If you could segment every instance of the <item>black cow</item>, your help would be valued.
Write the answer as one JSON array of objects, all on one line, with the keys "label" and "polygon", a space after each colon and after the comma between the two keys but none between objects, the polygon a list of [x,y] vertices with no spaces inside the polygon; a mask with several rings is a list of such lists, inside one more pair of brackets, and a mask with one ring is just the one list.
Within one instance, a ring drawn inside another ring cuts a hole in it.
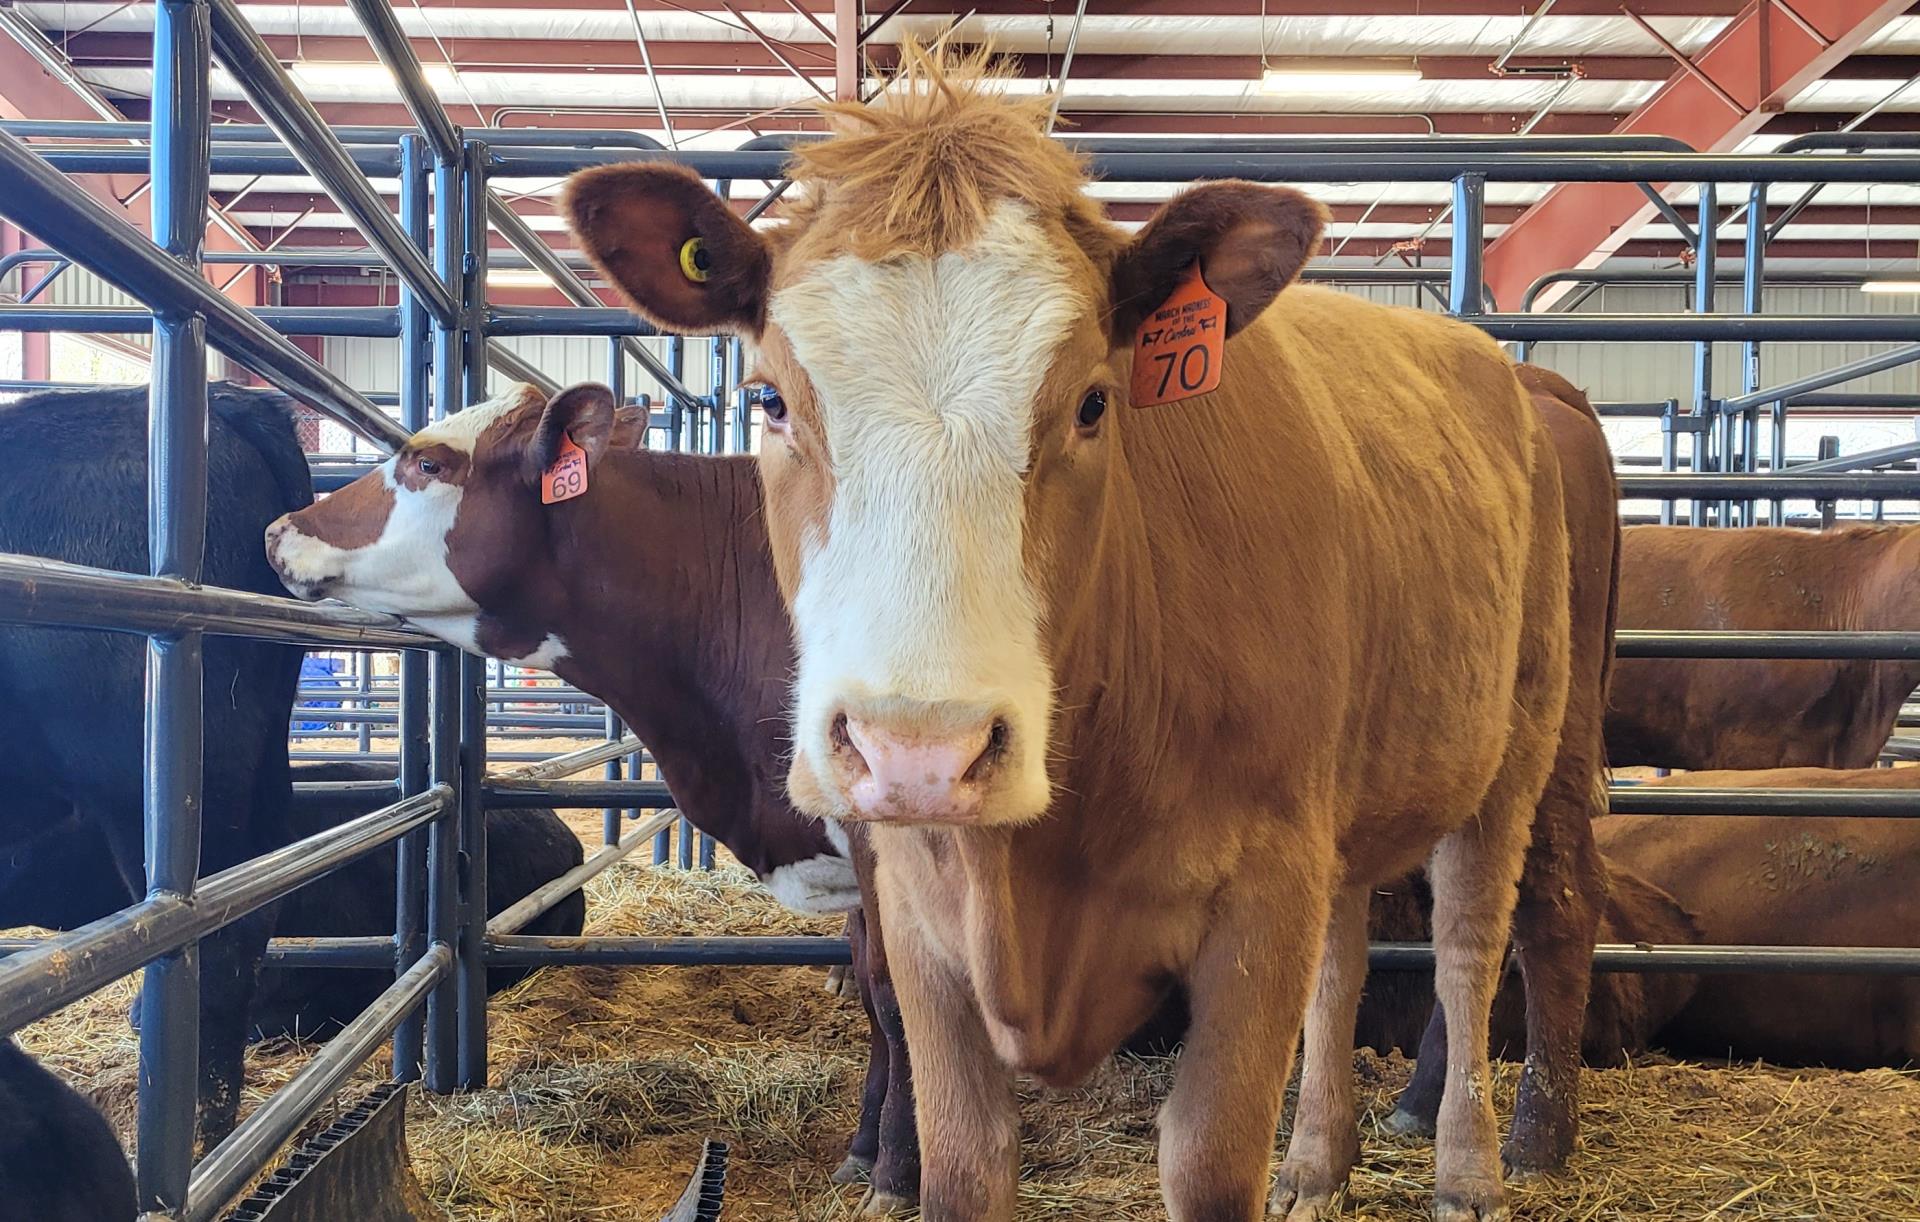
[{"label": "black cow", "polygon": [[[19,865],[12,852],[12,920],[44,924],[76,924],[75,902],[96,903],[112,889],[90,871],[115,872],[124,892],[144,892],[142,796],[145,643],[136,635],[0,625],[0,845],[31,846],[49,828],[80,822],[96,827],[110,854],[77,879]],[[137,573],[148,571],[146,387],[43,392],[0,406],[0,550]],[[212,873],[285,843],[289,837],[287,727],[301,655],[296,648],[211,636],[205,641],[205,771],[202,872]],[[283,395],[218,385],[210,388],[209,526],[204,558],[205,583],[270,595],[285,594],[261,549],[261,533],[276,517],[312,503],[310,474]],[[264,910],[202,942],[200,1128],[205,1139],[230,1131],[240,1091],[247,1020],[272,913]]]},{"label": "black cow", "polygon": [[[393,981],[392,971],[364,969],[288,968],[269,966],[263,973],[254,1011],[255,1034],[328,1038],[369,1005]],[[390,845],[293,894],[282,906],[277,928],[282,935],[325,937],[391,935],[394,929],[396,849]],[[491,810],[487,815],[489,915],[495,915],[539,887],[583,863],[581,839],[549,808]],[[297,782],[393,781],[393,765],[354,760],[294,765],[293,774]],[[585,917],[585,896],[577,891],[522,929],[526,934],[580,935]],[[362,811],[294,816],[297,835],[312,835],[386,801],[368,801]],[[527,976],[531,968],[497,967],[489,970],[489,989],[495,992]]]},{"label": "black cow", "polygon": [[132,1222],[138,1212],[135,1184],[123,1152],[106,1120],[83,1098],[8,1040],[0,1040],[0,1216],[38,1222]]}]

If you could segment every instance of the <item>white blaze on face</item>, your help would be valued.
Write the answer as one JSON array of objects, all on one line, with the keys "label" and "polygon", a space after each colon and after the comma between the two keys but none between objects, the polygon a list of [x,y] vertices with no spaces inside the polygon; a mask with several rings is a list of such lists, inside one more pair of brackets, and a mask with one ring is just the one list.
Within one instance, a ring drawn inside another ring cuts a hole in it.
[{"label": "white blaze on face", "polygon": [[771,312],[811,380],[822,418],[834,481],[825,537],[804,544],[793,609],[800,660],[796,688],[796,741],[817,770],[826,757],[831,721],[848,700],[882,704],[967,704],[1007,710],[1013,731],[1008,767],[1009,800],[1032,815],[1046,802],[1045,748],[1051,713],[1051,682],[1040,639],[1040,609],[1023,567],[1024,499],[1034,401],[1055,351],[1091,304],[1076,290],[1064,260],[1024,207],[1002,202],[975,244],[937,258],[905,257],[875,264],[844,256],[822,264],[774,296]]},{"label": "white blaze on face", "polygon": [[[327,595],[364,609],[406,617],[423,628],[474,652],[474,622],[480,608],[460,585],[448,563],[448,536],[456,522],[464,489],[435,479],[414,490],[397,479],[396,458],[389,458],[365,478],[380,478],[393,499],[381,535],[365,546],[344,548],[295,528],[280,534],[273,545],[272,561],[290,587],[322,590]],[[414,436],[413,449],[442,444],[471,458],[484,430],[538,391],[518,383],[496,397],[439,421]]]}]

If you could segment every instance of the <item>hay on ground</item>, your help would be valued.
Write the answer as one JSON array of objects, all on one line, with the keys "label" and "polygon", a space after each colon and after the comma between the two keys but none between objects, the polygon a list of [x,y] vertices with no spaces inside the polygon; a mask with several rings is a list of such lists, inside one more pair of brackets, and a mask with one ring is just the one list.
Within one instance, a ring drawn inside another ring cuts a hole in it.
[{"label": "hay on ground", "polygon": [[[704,1136],[732,1142],[728,1222],[829,1222],[856,1217],[861,1190],[828,1183],[854,1124],[867,1035],[858,1005],[826,994],[818,968],[707,968],[545,970],[495,998],[490,1024],[493,1074],[490,1090],[442,1099],[418,1093],[410,1104],[410,1141],[421,1184],[459,1222],[651,1222],[678,1194]],[[1583,1143],[1567,1174],[1513,1187],[1517,1217],[1540,1220],[1823,1219],[1839,1222],[1920,1218],[1920,1075],[1894,1071],[1848,1073],[1679,1064],[1656,1058],[1623,1070],[1586,1072]],[[1022,1219],[1163,1219],[1154,1166],[1154,1113],[1173,1077],[1171,1060],[1121,1058],[1077,1091],[1023,1091]],[[839,921],[799,919],[777,907],[737,865],[705,875],[623,864],[590,888],[590,931],[644,935],[838,933]],[[23,1033],[22,1044],[94,1095],[130,1142],[136,1046],[124,1018],[133,985],[124,982]],[[1392,1222],[1427,1218],[1433,1161],[1425,1145],[1395,1143],[1376,1130],[1410,1069],[1402,1057],[1356,1056],[1365,1141],[1343,1217]],[[248,1107],[304,1064],[308,1049],[282,1041],[255,1050],[249,1065]],[[1501,1066],[1495,1098],[1509,1116],[1517,1067]],[[387,1068],[378,1063],[361,1074],[368,1084]]]}]

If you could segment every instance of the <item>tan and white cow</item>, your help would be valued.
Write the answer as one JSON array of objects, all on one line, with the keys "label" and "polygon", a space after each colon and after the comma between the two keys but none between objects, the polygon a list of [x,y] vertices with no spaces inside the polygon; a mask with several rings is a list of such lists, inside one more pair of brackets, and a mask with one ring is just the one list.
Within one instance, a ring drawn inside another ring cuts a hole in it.
[{"label": "tan and white cow", "polygon": [[[798,644],[790,789],[803,809],[870,825],[891,957],[913,1053],[922,1141],[922,1215],[937,1222],[1004,1222],[1014,1216],[1018,1134],[1011,1071],[1065,1084],[1090,1072],[1179,982],[1191,998],[1192,1025],[1160,1127],[1162,1189],[1175,1222],[1246,1222],[1261,1213],[1281,1099],[1304,1021],[1308,1036],[1299,1114],[1270,1204],[1296,1222],[1324,1216],[1358,1153],[1349,1053],[1365,960],[1367,889],[1425,863],[1435,891],[1438,974],[1450,1065],[1439,1115],[1436,1215],[1449,1220],[1505,1214],[1487,1065],[1487,1019],[1533,813],[1553,769],[1569,691],[1569,550],[1559,460],[1510,363],[1486,337],[1457,322],[1289,284],[1318,244],[1324,211],[1301,194],[1236,182],[1194,188],[1133,237],[1103,221],[1073,155],[1044,135],[1045,103],[1001,101],[968,69],[935,64],[909,48],[910,71],[879,108],[836,107],[834,137],[801,151],[792,173],[806,194],[786,226],[761,235],[740,221],[691,174],[655,163],[578,174],[564,206],[584,249],[645,315],[679,331],[733,330],[751,340],[770,432],[761,455],[774,553]],[[1131,358],[1141,324],[1197,270],[1224,305],[1224,379],[1217,390],[1170,406],[1138,407]]]}]

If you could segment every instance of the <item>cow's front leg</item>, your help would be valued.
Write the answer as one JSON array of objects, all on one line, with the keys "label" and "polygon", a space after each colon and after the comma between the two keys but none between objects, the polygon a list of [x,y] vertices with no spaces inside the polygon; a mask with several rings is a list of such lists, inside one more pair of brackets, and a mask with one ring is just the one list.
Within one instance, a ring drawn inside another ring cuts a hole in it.
[{"label": "cow's front leg", "polygon": [[908,920],[887,922],[887,953],[913,1066],[912,1088],[919,1128],[921,1217],[926,1222],[1012,1222],[1018,1183],[1018,1121],[1011,1074],[995,1054],[970,987],[944,961],[938,960]]},{"label": "cow's front leg", "polygon": [[1359,1141],[1353,1083],[1353,1052],[1356,1009],[1367,969],[1367,923],[1370,889],[1348,885],[1335,897],[1318,975],[1307,1018],[1302,1078],[1290,1140],[1269,1204],[1269,1212],[1293,1222],[1315,1222],[1331,1213],[1358,1157]]},{"label": "cow's front leg", "polygon": [[1328,923],[1332,846],[1292,843],[1279,851],[1249,856],[1222,896],[1188,978],[1192,1021],[1171,1094],[1161,1114],[1160,1163],[1163,1194],[1171,1222],[1253,1222],[1263,1216],[1276,1125]]}]

